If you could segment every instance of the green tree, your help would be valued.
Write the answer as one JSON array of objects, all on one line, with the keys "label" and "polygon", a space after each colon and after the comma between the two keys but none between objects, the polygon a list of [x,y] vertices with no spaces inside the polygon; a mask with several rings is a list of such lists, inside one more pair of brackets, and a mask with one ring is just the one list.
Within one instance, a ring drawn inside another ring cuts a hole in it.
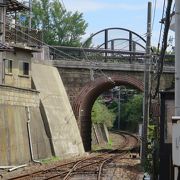
[{"label": "green tree", "polygon": [[45,42],[51,45],[55,45],[76,46],[80,46],[81,37],[85,34],[85,31],[87,27],[87,24],[83,18],[83,14],[78,12],[73,13],[68,11],[62,7],[62,5],[59,0],[50,1],[48,0],[33,0],[32,5],[33,16],[32,21],[32,27],[37,29],[37,28],[43,31],[43,38]]},{"label": "green tree", "polygon": [[[44,42],[50,45],[54,45],[75,46],[81,46],[81,42],[82,34],[83,36],[88,25],[83,18],[83,14],[78,12],[72,12],[65,10],[59,0],[51,0],[53,1],[45,0],[32,0],[32,20],[31,27],[34,29],[38,29],[42,31],[43,33],[43,38]],[[20,24],[24,26],[29,26],[29,14],[21,12],[16,20],[20,21]],[[22,22],[21,23],[20,16],[24,16],[26,20]]]},{"label": "green tree", "polygon": [[113,123],[115,119],[116,115],[113,111],[108,109],[106,105],[100,100],[96,100],[94,104],[92,109],[91,118],[93,123],[105,123],[107,127],[111,128],[113,125]]},{"label": "green tree", "polygon": [[141,95],[134,95],[133,97],[129,99],[129,101],[121,105],[121,112],[120,114],[123,127],[126,129],[133,131],[133,132],[137,130],[138,126],[138,123],[142,121],[142,110],[143,96]]}]

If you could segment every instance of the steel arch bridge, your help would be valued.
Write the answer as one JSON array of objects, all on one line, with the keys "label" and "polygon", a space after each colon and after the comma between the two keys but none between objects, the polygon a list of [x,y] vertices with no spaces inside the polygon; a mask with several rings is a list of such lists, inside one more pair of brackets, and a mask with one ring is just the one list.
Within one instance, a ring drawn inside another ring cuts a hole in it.
[{"label": "steel arch bridge", "polygon": [[128,29],[117,27],[113,27],[109,28],[103,29],[93,34],[83,43],[81,47],[72,47],[58,46],[54,46],[50,47],[50,52],[54,60],[65,58],[68,59],[74,58],[79,60],[86,59],[93,60],[94,57],[97,56],[98,60],[107,60],[112,58],[113,59],[123,59],[121,58],[127,59],[131,62],[134,60],[143,60],[146,55],[146,40],[143,38],[147,35],[145,34],[142,36],[133,31],[132,31]]},{"label": "steel arch bridge", "polygon": [[[119,49],[118,46],[115,46],[117,41],[119,41],[121,45],[124,44],[128,44],[128,46],[127,46],[129,51],[137,51],[136,45],[140,47],[142,51],[144,51],[146,46],[146,41],[143,37],[136,33],[128,29],[117,27],[112,27],[110,28],[103,29],[93,34],[83,43],[83,47],[87,47],[88,43],[92,41],[99,35],[101,35],[102,38],[103,36],[103,41],[101,44],[97,45],[97,49],[104,47],[104,49],[110,49],[112,50]],[[112,34],[113,32],[113,36]]]}]

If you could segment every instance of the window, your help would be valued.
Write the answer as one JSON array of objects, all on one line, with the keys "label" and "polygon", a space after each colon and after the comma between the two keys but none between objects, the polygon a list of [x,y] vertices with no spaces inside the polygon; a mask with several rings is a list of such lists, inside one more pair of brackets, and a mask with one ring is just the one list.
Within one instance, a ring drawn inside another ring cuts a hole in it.
[{"label": "window", "polygon": [[19,65],[19,71],[20,75],[24,75],[28,76],[29,74],[29,63],[25,62],[20,62]]},{"label": "window", "polygon": [[12,60],[5,59],[4,61],[5,65],[5,74],[12,74]]}]

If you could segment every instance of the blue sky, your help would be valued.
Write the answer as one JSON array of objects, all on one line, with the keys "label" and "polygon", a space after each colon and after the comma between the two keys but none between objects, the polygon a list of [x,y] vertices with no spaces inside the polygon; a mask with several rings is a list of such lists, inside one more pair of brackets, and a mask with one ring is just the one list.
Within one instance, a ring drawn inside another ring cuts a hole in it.
[{"label": "blue sky", "polygon": [[[86,35],[83,37],[86,38],[92,33],[94,33],[102,29],[110,27],[117,27],[126,28],[131,30],[141,35],[145,33],[146,33],[147,12],[147,8],[148,0],[112,0],[64,0],[64,3],[67,10],[74,11],[78,11],[83,13],[84,17],[84,18],[88,24],[88,27],[86,31]],[[162,14],[162,12],[163,0],[157,0],[155,20],[154,23],[152,35],[152,43],[153,45],[157,45],[159,34],[160,25],[159,22],[161,18]],[[152,4],[153,10],[154,12],[154,4],[155,0],[152,0]],[[172,31],[171,34],[173,34]]]}]

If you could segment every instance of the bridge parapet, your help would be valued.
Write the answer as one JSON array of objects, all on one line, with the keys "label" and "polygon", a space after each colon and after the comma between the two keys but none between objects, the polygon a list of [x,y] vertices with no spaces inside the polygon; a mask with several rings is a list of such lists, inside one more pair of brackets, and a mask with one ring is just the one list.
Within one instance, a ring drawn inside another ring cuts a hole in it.
[{"label": "bridge parapet", "polygon": [[[143,64],[146,59],[146,55],[145,51],[137,51],[135,52],[131,51],[119,50],[103,49],[89,48],[75,47],[55,46],[51,46],[53,47],[49,47],[50,59],[53,60],[60,60],[73,61],[71,60],[78,61],[87,61],[96,62],[121,63],[132,64],[136,63]],[[174,62],[175,56],[170,54],[166,54],[168,55],[165,55],[164,65],[170,66],[174,66]],[[153,64],[156,64],[158,60],[158,56],[152,53],[153,57]]]},{"label": "bridge parapet", "polygon": [[[67,59],[65,60],[56,60],[52,61],[53,65],[59,68],[68,68],[85,69],[91,69],[98,70],[98,69],[102,70],[106,70],[123,71],[142,72],[144,72],[144,64],[139,62],[130,63],[128,62],[118,62],[120,63],[114,62],[101,62],[83,61],[74,61]],[[176,68],[172,65],[170,66],[165,64],[164,67],[163,72],[166,73],[174,73],[175,69]]]}]

